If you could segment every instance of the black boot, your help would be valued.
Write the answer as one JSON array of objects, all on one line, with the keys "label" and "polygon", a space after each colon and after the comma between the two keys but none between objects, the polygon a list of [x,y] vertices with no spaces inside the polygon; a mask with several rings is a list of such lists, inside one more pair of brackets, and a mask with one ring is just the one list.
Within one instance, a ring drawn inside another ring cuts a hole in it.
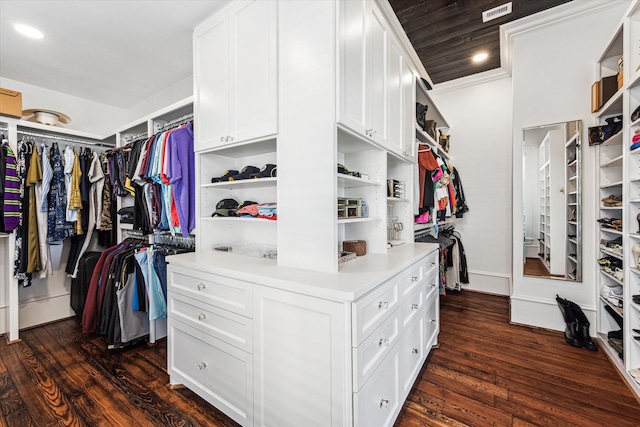
[{"label": "black boot", "polygon": [[596,343],[592,340],[589,332],[590,324],[586,316],[579,305],[571,301],[567,301],[576,320],[578,324],[577,331],[577,335],[581,340],[584,347],[588,349],[593,351],[597,351],[598,347]]},{"label": "black boot", "polygon": [[582,347],[583,343],[578,332],[578,324],[571,309],[568,301],[562,298],[557,295],[556,300],[566,324],[565,333],[564,333],[566,342],[571,345],[575,347]]}]

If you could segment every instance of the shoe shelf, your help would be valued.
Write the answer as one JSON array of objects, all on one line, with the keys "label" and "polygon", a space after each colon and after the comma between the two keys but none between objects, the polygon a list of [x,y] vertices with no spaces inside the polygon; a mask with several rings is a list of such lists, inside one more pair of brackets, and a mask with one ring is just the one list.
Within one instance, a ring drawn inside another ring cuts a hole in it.
[{"label": "shoe shelf", "polygon": [[605,104],[602,108],[598,111],[597,118],[603,118],[617,114],[621,114],[623,109],[623,90],[618,90]]},{"label": "shoe shelf", "polygon": [[616,312],[619,316],[623,317],[624,316],[624,312],[623,308],[621,308],[614,304],[612,302],[601,296],[600,295],[600,299],[603,303],[607,305]]},{"label": "shoe shelf", "polygon": [[610,273],[605,271],[605,270],[600,269],[600,273],[607,277],[616,283],[620,285],[624,285],[623,281],[620,280],[614,276]]},{"label": "shoe shelf", "polygon": [[620,235],[624,234],[620,231],[618,231],[614,229],[603,227],[601,227],[600,230],[601,232],[605,232],[611,234]]},{"label": "shoe shelf", "polygon": [[600,187],[601,189],[605,189],[617,187],[621,187],[623,185],[623,181],[621,180],[619,181],[618,181],[607,183],[606,182],[601,184]]},{"label": "shoe shelf", "polygon": [[604,162],[606,163],[599,165],[602,167],[622,167],[623,154],[613,158],[607,161]]},{"label": "shoe shelf", "polygon": [[608,250],[604,248],[600,247],[600,252],[602,252],[602,253],[613,257],[618,259],[623,260],[623,259],[622,255]]}]

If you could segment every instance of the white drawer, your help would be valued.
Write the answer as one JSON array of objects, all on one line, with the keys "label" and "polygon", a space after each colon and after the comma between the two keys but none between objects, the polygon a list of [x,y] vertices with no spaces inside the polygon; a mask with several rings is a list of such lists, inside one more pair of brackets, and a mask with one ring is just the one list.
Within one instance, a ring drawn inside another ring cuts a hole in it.
[{"label": "white drawer", "polygon": [[426,359],[427,351],[426,353],[424,344],[425,336],[425,315],[423,310],[419,316],[413,319],[413,321],[406,330],[402,337],[398,347],[399,360],[400,366],[400,389],[402,398],[407,396],[415,381],[423,364]]},{"label": "white drawer", "polygon": [[244,425],[253,425],[253,379],[252,356],[245,352],[227,344],[208,337],[196,329],[173,319],[169,319],[169,340],[168,351],[169,373],[172,384],[182,383],[236,421]]},{"label": "white drawer", "polygon": [[169,316],[187,324],[211,336],[219,339],[250,353],[252,352],[252,320],[248,318],[232,312],[227,311],[172,291],[168,291],[169,312]]},{"label": "white drawer", "polygon": [[399,303],[397,276],[386,282],[370,293],[354,303],[352,312],[353,320],[353,340],[354,346],[358,346],[395,310]]},{"label": "white drawer", "polygon": [[422,280],[424,277],[424,269],[422,263],[416,263],[408,268],[400,274],[400,283],[399,281],[401,299],[412,293],[416,289],[422,284]]},{"label": "white drawer", "polygon": [[406,298],[401,304],[401,326],[403,330],[407,327],[412,320],[419,316],[424,312],[423,308],[426,301],[424,296],[425,292],[424,286],[423,288],[417,290],[411,295]]},{"label": "white drawer", "polygon": [[359,392],[354,394],[354,426],[379,427],[392,426],[394,421],[402,406],[399,389],[399,359],[397,351],[392,351],[383,361],[374,374]]},{"label": "white drawer", "polygon": [[353,349],[353,359],[354,367],[353,371],[354,379],[354,391],[360,390],[364,384],[375,370],[384,358],[391,350],[399,339],[402,332],[400,328],[400,310],[397,310],[381,325],[359,346]]},{"label": "white drawer", "polygon": [[251,284],[227,277],[191,270],[176,266],[168,265],[168,271],[169,275],[168,286],[169,290],[207,303],[212,305],[247,317],[252,317],[252,289]]},{"label": "white drawer", "polygon": [[439,268],[439,250],[435,250],[427,256],[427,258],[423,261],[424,271],[425,276],[429,276],[429,275],[434,273],[437,275]]},{"label": "white drawer", "polygon": [[437,336],[439,332],[439,293],[435,291],[426,302],[425,313],[425,348],[428,353],[433,345],[437,345]]}]

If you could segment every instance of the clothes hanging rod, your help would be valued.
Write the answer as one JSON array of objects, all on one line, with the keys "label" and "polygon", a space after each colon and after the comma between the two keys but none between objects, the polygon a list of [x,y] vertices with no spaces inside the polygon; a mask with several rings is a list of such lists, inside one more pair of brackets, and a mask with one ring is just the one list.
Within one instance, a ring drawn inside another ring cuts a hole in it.
[{"label": "clothes hanging rod", "polygon": [[149,133],[145,131],[140,133],[139,133],[125,138],[125,143],[128,143],[136,141],[143,138],[146,138],[148,134]]},{"label": "clothes hanging rod", "polygon": [[158,132],[160,132],[164,131],[181,124],[185,123],[190,120],[193,119],[194,115],[193,113],[190,113],[170,121],[159,126],[159,128]]},{"label": "clothes hanging rod", "polygon": [[18,130],[17,133],[24,136],[41,137],[41,138],[50,139],[57,141],[61,141],[66,142],[87,145],[105,147],[114,147],[114,144],[109,144],[101,142],[84,140],[62,136],[52,135],[43,134],[29,131]]}]

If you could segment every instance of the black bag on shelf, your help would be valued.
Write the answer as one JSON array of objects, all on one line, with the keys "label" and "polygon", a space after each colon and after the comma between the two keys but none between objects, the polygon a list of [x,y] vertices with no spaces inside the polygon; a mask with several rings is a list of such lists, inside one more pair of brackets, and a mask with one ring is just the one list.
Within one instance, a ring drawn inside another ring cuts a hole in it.
[{"label": "black bag on shelf", "polygon": [[425,131],[426,131],[426,114],[428,109],[427,105],[420,104],[419,102],[416,102],[416,120],[418,125]]}]

